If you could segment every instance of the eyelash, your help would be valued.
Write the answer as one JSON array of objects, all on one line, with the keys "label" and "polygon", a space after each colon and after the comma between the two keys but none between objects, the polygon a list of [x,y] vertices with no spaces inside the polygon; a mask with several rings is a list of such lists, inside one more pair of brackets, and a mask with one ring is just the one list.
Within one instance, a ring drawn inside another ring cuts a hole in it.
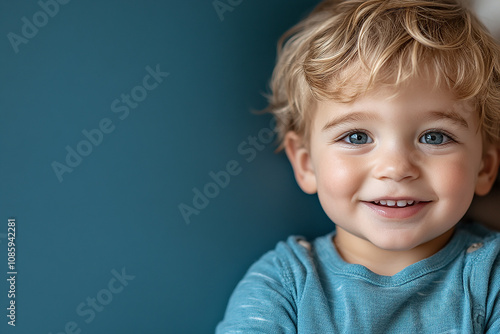
[{"label": "eyelash", "polygon": [[[420,139],[424,137],[426,135],[432,133],[439,133],[443,135],[449,139],[449,140],[441,144],[431,145],[433,144],[428,144],[426,145],[439,146],[443,146],[447,145],[451,143],[458,143],[458,142],[455,137],[448,132],[442,129],[432,129],[428,130],[421,135],[419,137],[419,141],[420,143]],[[427,143],[422,143],[425,144]]]},{"label": "eyelash", "polygon": [[350,137],[352,135],[358,133],[362,133],[366,134],[370,139],[371,137],[371,136],[368,131],[360,129],[353,129],[348,132],[343,134],[339,137],[333,140],[332,143],[340,142],[342,141],[346,144],[348,144],[356,146],[367,145],[365,144],[355,144],[347,142],[346,139]]}]

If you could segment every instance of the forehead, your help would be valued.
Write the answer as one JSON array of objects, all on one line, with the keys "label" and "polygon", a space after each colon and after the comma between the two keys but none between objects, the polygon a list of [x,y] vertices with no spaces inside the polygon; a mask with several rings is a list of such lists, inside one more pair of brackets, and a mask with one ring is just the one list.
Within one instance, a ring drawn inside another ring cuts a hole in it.
[{"label": "forehead", "polygon": [[[375,115],[382,116],[392,115],[403,122],[420,118],[439,115],[446,119],[458,121],[462,119],[472,126],[478,124],[479,112],[477,112],[473,101],[459,100],[451,90],[443,85],[437,85],[431,76],[411,78],[397,85],[382,83],[376,84],[359,94],[359,90],[366,89],[366,79],[357,78],[352,86],[348,88],[347,95],[357,94],[355,98],[346,101],[330,99],[317,101],[315,111],[318,117],[315,117],[316,121],[328,122],[328,118],[351,113],[371,115],[373,120]],[[365,117],[365,120],[370,120],[370,117]]]}]

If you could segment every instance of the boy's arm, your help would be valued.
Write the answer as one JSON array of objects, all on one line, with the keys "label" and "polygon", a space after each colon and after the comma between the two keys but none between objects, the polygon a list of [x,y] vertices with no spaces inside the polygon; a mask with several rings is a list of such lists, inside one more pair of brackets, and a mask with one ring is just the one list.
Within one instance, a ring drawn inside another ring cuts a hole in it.
[{"label": "boy's arm", "polygon": [[288,287],[286,270],[274,251],[268,253],[252,266],[237,286],[230,299],[223,321],[217,325],[216,334],[231,333],[268,333],[273,334],[296,333],[296,309],[294,299]]}]

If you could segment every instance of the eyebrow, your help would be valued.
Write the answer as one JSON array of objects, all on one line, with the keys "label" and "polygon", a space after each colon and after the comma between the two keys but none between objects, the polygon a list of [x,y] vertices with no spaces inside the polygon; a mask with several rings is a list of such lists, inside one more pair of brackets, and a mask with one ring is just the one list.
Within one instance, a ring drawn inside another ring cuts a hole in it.
[{"label": "eyebrow", "polygon": [[447,119],[458,125],[463,127],[467,129],[469,128],[467,121],[460,115],[455,111],[446,112],[440,111],[431,111],[427,117],[430,120],[434,120]]},{"label": "eyebrow", "polygon": [[340,116],[333,119],[323,126],[322,131],[325,131],[331,128],[339,125],[345,123],[355,122],[358,121],[375,120],[379,119],[379,117],[373,114],[362,112],[353,112],[346,115]]},{"label": "eyebrow", "polygon": [[[373,120],[377,120],[378,116],[369,113],[361,112],[353,112],[346,115],[340,116],[333,119],[323,126],[322,131],[325,131],[333,127],[335,127],[341,124],[359,121]],[[469,127],[467,121],[460,115],[454,111],[447,112],[439,111],[432,111],[427,114],[425,118],[429,120],[438,120],[445,119],[449,120],[458,125],[464,127],[468,129]]]}]

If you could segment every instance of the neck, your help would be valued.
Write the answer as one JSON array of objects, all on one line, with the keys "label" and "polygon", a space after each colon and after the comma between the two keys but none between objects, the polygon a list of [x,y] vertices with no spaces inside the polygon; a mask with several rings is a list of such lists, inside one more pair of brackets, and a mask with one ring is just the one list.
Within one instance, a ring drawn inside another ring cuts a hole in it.
[{"label": "neck", "polygon": [[[366,239],[360,242],[359,238],[337,226],[337,233],[333,241],[338,252],[343,259],[349,263],[363,265],[376,274],[386,276],[392,276],[409,266],[413,264],[429,257],[436,253],[445,246],[452,236],[454,229],[452,229],[432,240],[409,250],[396,251],[383,249],[379,248]],[[354,243],[353,237],[357,239]],[[357,245],[354,247],[349,245]]]}]

